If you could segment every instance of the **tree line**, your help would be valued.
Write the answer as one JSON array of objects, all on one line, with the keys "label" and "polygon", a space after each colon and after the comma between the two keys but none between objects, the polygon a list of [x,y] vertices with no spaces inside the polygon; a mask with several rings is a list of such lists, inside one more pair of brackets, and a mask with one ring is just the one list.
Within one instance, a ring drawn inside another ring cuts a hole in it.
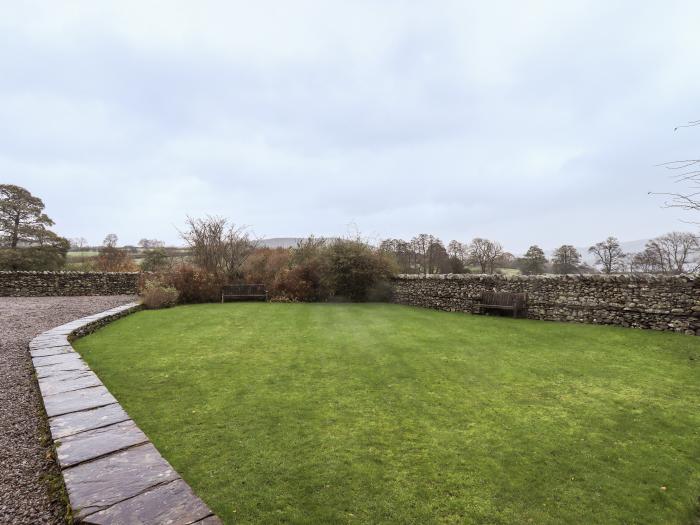
[{"label": "tree line", "polygon": [[[408,240],[393,238],[382,240],[376,248],[379,254],[390,258],[399,273],[427,274],[476,272],[489,274],[509,269],[529,275],[548,273],[565,274],[600,272],[611,274],[632,272],[668,274],[693,273],[700,270],[700,236],[690,232],[671,232],[648,241],[640,253],[626,254],[615,237],[610,237],[589,247],[587,252],[594,258],[594,266],[584,263],[580,252],[572,245],[566,244],[557,248],[549,259],[538,245],[531,245],[523,256],[516,257],[496,241],[478,237],[466,242],[452,240],[445,245],[438,236],[422,233]],[[112,233],[106,236],[95,257],[83,262],[80,268],[102,271],[159,271],[170,268],[175,262],[190,258],[203,267],[224,267],[227,275],[237,275],[243,263],[258,247],[243,228],[233,228],[223,219],[210,217],[206,219],[187,219],[186,229],[180,234],[188,249],[166,248],[160,240],[143,238],[136,247],[118,247],[118,236]],[[0,270],[52,270],[64,268],[68,249],[84,250],[87,246],[85,238],[65,239],[49,229],[55,224],[44,212],[44,202],[21,186],[0,184]],[[311,240],[306,247],[299,247],[300,253],[320,240]],[[140,266],[134,260],[134,253],[139,255]]]},{"label": "tree line", "polygon": [[517,257],[503,249],[499,242],[477,237],[467,244],[453,239],[445,246],[438,237],[428,234],[420,234],[407,241],[400,239],[385,239],[378,245],[381,251],[391,254],[401,273],[413,274],[464,273],[476,272],[490,274],[507,269],[516,270],[527,275],[551,273],[558,274],[577,274],[599,272],[608,274],[617,273],[650,273],[669,274],[696,273],[700,268],[700,235],[688,232],[670,232],[647,242],[643,251],[636,253],[625,253],[617,239],[612,236],[589,247],[588,252],[594,260],[593,267],[586,263],[578,249],[569,243],[559,246],[548,259],[543,249],[536,245],[530,246],[523,256]]}]

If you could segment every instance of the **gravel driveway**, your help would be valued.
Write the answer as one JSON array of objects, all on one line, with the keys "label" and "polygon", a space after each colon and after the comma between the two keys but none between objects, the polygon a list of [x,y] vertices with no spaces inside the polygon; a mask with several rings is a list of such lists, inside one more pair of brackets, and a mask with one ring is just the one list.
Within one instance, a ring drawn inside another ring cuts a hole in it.
[{"label": "gravel driveway", "polygon": [[39,333],[78,318],[109,309],[135,300],[134,296],[109,296],[105,297],[24,297],[20,298],[0,297],[0,524],[54,524],[65,523],[66,505],[56,497],[60,493],[50,488],[50,482],[62,481],[58,468],[50,453],[47,424],[27,348],[28,342]]}]

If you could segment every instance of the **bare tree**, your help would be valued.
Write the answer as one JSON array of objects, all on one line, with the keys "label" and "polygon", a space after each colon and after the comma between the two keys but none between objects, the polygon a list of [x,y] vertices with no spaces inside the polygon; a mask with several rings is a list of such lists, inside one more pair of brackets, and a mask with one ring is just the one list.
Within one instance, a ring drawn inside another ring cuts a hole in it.
[{"label": "bare tree", "polygon": [[116,247],[118,242],[118,238],[116,234],[112,233],[108,234],[107,234],[102,243],[104,247],[108,247],[112,248]]},{"label": "bare tree", "polygon": [[562,245],[554,251],[552,259],[553,271],[559,274],[569,274],[578,272],[581,262],[581,255],[575,247],[571,245]]},{"label": "bare tree", "polygon": [[636,273],[663,273],[659,264],[659,259],[653,249],[647,245],[644,251],[632,255],[630,263],[630,271]]},{"label": "bare tree", "polygon": [[70,243],[71,247],[77,251],[83,252],[88,243],[87,239],[83,237],[77,237],[75,238],[70,239]]},{"label": "bare tree", "polygon": [[439,238],[434,238],[428,249],[428,260],[427,264],[429,273],[447,273],[450,271],[449,256],[442,242]]},{"label": "bare tree", "polygon": [[[659,165],[672,172],[672,177],[675,183],[688,186],[687,190],[676,192],[667,192],[663,193],[649,192],[651,193],[664,196],[668,199],[665,203],[665,207],[696,211],[700,210],[700,159],[687,159],[683,160],[671,161]],[[694,120],[678,126],[673,130],[676,131],[681,128],[700,126],[700,120]]]},{"label": "bare tree", "polygon": [[412,273],[414,270],[414,261],[415,255],[411,249],[410,243],[401,239],[386,239],[381,241],[379,246],[379,250],[392,255],[397,263],[400,273]]},{"label": "bare tree", "polygon": [[493,273],[500,259],[504,253],[502,246],[497,242],[481,238],[474,238],[467,248],[468,260],[474,264],[479,265],[482,273]]},{"label": "bare tree", "polygon": [[697,235],[687,232],[671,232],[647,242],[644,251],[634,256],[632,264],[635,271],[642,271],[652,273],[676,274],[697,272],[700,268],[700,239]]},{"label": "bare tree", "polygon": [[447,251],[449,256],[463,261],[466,257],[466,247],[460,242],[456,240],[451,240],[447,247]]},{"label": "bare tree", "polygon": [[420,273],[426,275],[429,271],[429,262],[428,260],[430,247],[436,239],[431,234],[419,234],[411,239],[410,243],[412,251],[415,253],[416,261]]},{"label": "bare tree", "polygon": [[611,236],[604,241],[597,243],[589,248],[589,253],[593,254],[596,259],[595,264],[602,267],[602,271],[607,274],[619,271],[624,271],[626,254],[621,249],[619,242],[616,238]]},{"label": "bare tree", "polygon": [[197,266],[226,280],[231,281],[242,279],[242,265],[248,257],[256,248],[257,242],[251,239],[246,227],[238,227],[233,224],[229,224],[227,219],[220,217],[208,216],[202,219],[195,219],[188,216],[186,221],[187,231],[179,233],[190,249],[190,257]]}]

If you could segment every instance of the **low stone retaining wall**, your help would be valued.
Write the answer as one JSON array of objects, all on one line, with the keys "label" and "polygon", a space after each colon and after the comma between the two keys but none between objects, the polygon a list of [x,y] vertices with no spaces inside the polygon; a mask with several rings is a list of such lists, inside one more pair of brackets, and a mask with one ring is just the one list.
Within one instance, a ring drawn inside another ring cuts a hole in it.
[{"label": "low stone retaining wall", "polygon": [[595,275],[537,276],[465,275],[399,275],[394,280],[394,303],[451,311],[473,312],[483,291],[528,292],[527,317],[533,319],[615,325],[681,332],[700,335],[700,280],[693,276],[624,275],[620,276]]},{"label": "low stone retaining wall", "polygon": [[220,525],[220,521],[160,454],[70,344],[69,339],[88,333],[105,324],[140,308],[139,304],[131,303],[63,325],[43,333],[31,341],[29,346],[59,463],[76,523],[110,525],[137,523],[144,525],[181,524]]},{"label": "low stone retaining wall", "polygon": [[103,295],[134,295],[138,294],[139,272],[131,272],[106,273],[98,272],[46,272],[24,271],[13,272],[3,271],[0,274],[0,296],[18,297],[23,296],[80,296]]}]

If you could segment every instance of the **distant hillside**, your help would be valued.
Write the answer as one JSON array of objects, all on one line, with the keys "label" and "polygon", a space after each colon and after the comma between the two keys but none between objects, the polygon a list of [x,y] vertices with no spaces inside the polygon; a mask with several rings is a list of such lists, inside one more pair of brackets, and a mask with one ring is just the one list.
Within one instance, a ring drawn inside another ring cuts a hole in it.
[{"label": "distant hillside", "polygon": [[258,243],[260,247],[273,248],[287,248],[296,247],[299,241],[305,239],[303,238],[290,237],[292,238],[277,238],[261,239]]}]

